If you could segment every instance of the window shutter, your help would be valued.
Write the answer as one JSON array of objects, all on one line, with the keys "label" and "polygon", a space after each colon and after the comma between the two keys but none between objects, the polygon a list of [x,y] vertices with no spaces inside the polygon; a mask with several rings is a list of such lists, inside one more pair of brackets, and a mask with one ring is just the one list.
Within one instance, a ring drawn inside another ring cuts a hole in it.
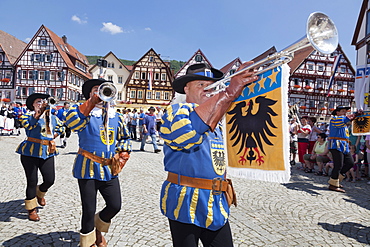
[{"label": "window shutter", "polygon": [[34,54],[31,54],[31,61],[34,61]]},{"label": "window shutter", "polygon": [[34,80],[38,80],[38,72],[36,69],[34,72],[33,78]]},{"label": "window shutter", "polygon": [[50,80],[50,71],[45,71],[45,80]]},{"label": "window shutter", "polygon": [[61,74],[61,81],[64,81],[64,77],[65,77],[64,71],[62,71]]},{"label": "window shutter", "polygon": [[22,72],[22,70],[18,70],[18,79],[23,79],[21,78]]},{"label": "window shutter", "polygon": [[44,62],[45,60],[45,54],[41,54],[40,59],[40,60]]}]

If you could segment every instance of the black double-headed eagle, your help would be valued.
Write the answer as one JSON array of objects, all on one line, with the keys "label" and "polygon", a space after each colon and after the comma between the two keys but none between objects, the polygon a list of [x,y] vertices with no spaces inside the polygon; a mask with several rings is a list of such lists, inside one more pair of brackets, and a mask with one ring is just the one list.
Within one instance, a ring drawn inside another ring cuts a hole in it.
[{"label": "black double-headed eagle", "polygon": [[[226,113],[233,116],[231,118],[227,124],[232,124],[229,133],[233,142],[232,147],[236,146],[240,144],[240,148],[237,154],[244,150],[244,152],[242,156],[241,155],[239,161],[243,166],[248,160],[250,164],[255,160],[260,165],[264,163],[264,160],[261,152],[266,156],[263,146],[264,143],[268,145],[274,145],[268,138],[276,136],[271,132],[270,128],[277,128],[273,122],[271,116],[278,116],[271,107],[273,105],[278,101],[270,99],[265,96],[258,96],[255,100],[256,104],[258,104],[258,111],[254,114],[254,104],[252,100],[249,100],[247,110],[243,113],[243,108],[248,104],[244,101],[236,104],[234,108]],[[257,153],[257,156],[254,154]]]}]

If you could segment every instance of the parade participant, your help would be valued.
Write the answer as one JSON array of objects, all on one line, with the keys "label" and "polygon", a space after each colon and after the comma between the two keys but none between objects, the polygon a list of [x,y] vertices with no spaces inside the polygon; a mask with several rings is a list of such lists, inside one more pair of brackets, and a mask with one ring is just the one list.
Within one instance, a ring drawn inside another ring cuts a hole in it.
[{"label": "parade participant", "polygon": [[331,176],[329,180],[329,189],[335,191],[344,193],[345,191],[339,183],[344,179],[346,172],[350,170],[354,165],[354,161],[350,153],[349,144],[349,134],[347,124],[349,121],[353,120],[356,114],[346,115],[350,107],[343,106],[339,106],[331,112],[333,116],[330,121],[330,126],[329,141],[328,148],[332,155],[333,159],[334,167],[332,171]]},{"label": "parade participant", "polygon": [[[224,156],[223,138],[219,122],[233,100],[240,95],[245,85],[249,84],[258,79],[252,72],[246,71],[232,78],[228,87],[222,92],[210,97],[206,96],[211,90],[206,91],[203,89],[224,76],[222,72],[203,63],[189,66],[185,75],[174,80],[172,85],[175,92],[186,95],[186,103],[175,104],[168,106],[163,118],[160,134],[164,141],[164,166],[169,176],[162,186],[160,201],[161,213],[168,217],[173,242],[173,246],[198,246],[199,238],[205,246],[233,246],[231,230],[228,220],[230,210],[227,200],[225,190],[227,183],[225,179],[226,160],[214,160]],[[243,63],[242,68],[249,66],[251,62]]]},{"label": "parade participant", "polygon": [[65,148],[67,144],[67,139],[70,137],[71,133],[71,132],[70,128],[67,127],[65,123],[66,123],[66,116],[68,111],[70,107],[70,106],[69,102],[64,102],[63,108],[59,109],[57,112],[57,116],[63,123],[65,127],[65,134],[62,134],[60,137],[60,143],[62,148]]},{"label": "parade participant", "polygon": [[14,123],[16,135],[20,135],[20,131],[21,127],[20,118],[24,113],[26,113],[22,107],[22,103],[20,102],[15,102],[15,107],[13,109],[15,114],[14,119]]},{"label": "parade participant", "polygon": [[[73,172],[73,176],[78,179],[80,194],[82,205],[82,215],[80,235],[80,246],[84,247],[93,245],[104,246],[107,244],[102,232],[108,232],[112,218],[121,210],[121,194],[119,180],[117,175],[128,159],[131,146],[130,137],[122,115],[112,107],[108,109],[104,108],[102,102],[97,93],[100,85],[107,81],[103,79],[90,79],[85,82],[82,87],[83,94],[87,101],[80,106],[76,105],[72,106],[67,115],[66,125],[73,131],[77,132],[79,139],[79,148],[77,156],[74,163]],[[98,189],[105,202],[105,207],[99,212],[95,214],[96,210],[96,202]]]},{"label": "parade participant", "polygon": [[[49,188],[54,184],[55,176],[54,156],[58,154],[58,152],[55,147],[54,139],[65,131],[63,125],[54,115],[49,114],[47,102],[43,99],[47,99],[50,95],[38,93],[34,93],[29,96],[26,101],[27,108],[31,111],[21,116],[20,120],[21,124],[25,129],[27,139],[20,144],[16,150],[17,153],[21,154],[20,160],[25,171],[27,182],[25,205],[26,210],[28,210],[28,219],[32,221],[39,221],[40,219],[37,213],[37,203],[42,206],[47,205],[44,197]],[[44,181],[38,187],[38,170],[40,170]]]},{"label": "parade participant", "polygon": [[144,116],[143,123],[143,138],[142,136],[140,151],[145,151],[144,146],[145,148],[146,141],[148,136],[150,136],[151,137],[154,150],[155,153],[158,153],[162,151],[158,148],[158,146],[156,138],[157,131],[156,126],[156,115],[154,114],[155,110],[155,108],[154,107],[150,107],[148,111],[150,112],[148,114]]}]

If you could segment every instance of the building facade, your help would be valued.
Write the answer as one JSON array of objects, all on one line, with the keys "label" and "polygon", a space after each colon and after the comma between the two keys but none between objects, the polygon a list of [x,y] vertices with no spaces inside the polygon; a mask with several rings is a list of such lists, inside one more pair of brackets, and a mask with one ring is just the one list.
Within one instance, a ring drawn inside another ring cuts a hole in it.
[{"label": "building facade", "polygon": [[14,101],[15,97],[15,62],[18,57],[27,45],[26,43],[9,34],[5,32],[0,30],[0,98],[2,102],[7,102]]},{"label": "building facade", "polygon": [[96,64],[90,67],[89,71],[93,78],[104,78],[105,80],[112,81],[117,89],[117,93],[116,100],[118,102],[122,102],[124,98],[123,91],[124,84],[127,80],[130,74],[129,68],[123,64],[121,60],[117,58],[113,52],[110,52],[101,59],[107,61],[107,65],[106,68],[100,67]]},{"label": "building facade", "polygon": [[173,78],[173,73],[170,68],[170,63],[161,59],[160,55],[156,53],[152,48],[147,53],[138,60],[132,67],[129,77],[128,77],[122,90],[123,100],[122,102],[116,102],[121,104],[158,105],[168,105],[173,97],[174,92],[171,85]]},{"label": "building facade", "polygon": [[59,100],[61,103],[65,101],[72,102],[77,102],[83,98],[81,88],[84,81],[91,78],[91,76],[88,71],[88,62],[85,56],[67,42],[66,36],[60,37],[43,25],[42,25],[33,37],[16,61],[16,100],[23,101],[32,93],[47,93]]}]

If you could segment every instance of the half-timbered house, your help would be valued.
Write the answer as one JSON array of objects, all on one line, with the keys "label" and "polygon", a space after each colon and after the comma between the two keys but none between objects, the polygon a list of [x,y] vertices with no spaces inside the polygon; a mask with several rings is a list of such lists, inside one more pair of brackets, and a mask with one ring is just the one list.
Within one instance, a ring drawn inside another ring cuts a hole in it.
[{"label": "half-timbered house", "polygon": [[106,68],[99,66],[96,64],[90,67],[89,71],[92,75],[93,78],[104,78],[105,80],[112,81],[117,89],[117,94],[116,99],[118,102],[122,101],[124,97],[122,95],[124,84],[129,76],[130,75],[130,71],[127,66],[124,65],[121,60],[117,58],[117,57],[114,53],[110,51],[108,54],[101,58],[102,59],[108,62]]},{"label": "half-timbered house", "polygon": [[16,83],[17,91],[16,98],[20,100],[25,99],[29,95],[36,92],[41,93],[47,93],[61,101],[68,101],[75,102],[83,98],[81,88],[84,81],[91,78],[91,76],[88,71],[88,62],[85,56],[67,42],[67,36],[60,37],[43,25],[42,25],[33,37],[16,61],[16,73],[17,78]]},{"label": "half-timbered house", "polygon": [[198,63],[204,63],[208,64],[212,67],[213,67],[211,63],[200,49],[198,49],[188,61],[178,70],[174,77],[175,78],[177,78],[186,74],[186,71],[189,66]]},{"label": "half-timbered house", "polygon": [[240,66],[241,66],[242,62],[239,57],[238,57],[226,65],[224,67],[220,69],[224,74],[225,77],[227,77],[235,73]]},{"label": "half-timbered house", "polygon": [[27,45],[26,43],[9,34],[5,32],[0,30],[0,97],[1,101],[14,101],[15,97],[15,78],[14,74],[15,70],[15,62],[18,57]]},{"label": "half-timbered house", "polygon": [[174,92],[171,85],[173,78],[173,74],[170,68],[170,63],[161,59],[160,55],[158,54],[151,48],[148,52],[139,59],[133,66],[129,76],[126,81],[122,91],[124,98],[122,102],[118,102],[116,103],[127,104],[162,105],[169,104]]},{"label": "half-timbered house", "polygon": [[[326,120],[330,117],[331,111],[339,105],[346,105],[351,106],[354,99],[354,92],[355,72],[349,60],[343,51],[339,44],[337,48],[333,53],[326,55],[321,54],[311,47],[305,48],[295,52],[293,60],[288,64],[291,68],[289,86],[289,105],[297,104],[299,106],[301,115],[306,115],[320,117],[322,118],[318,120]],[[329,81],[333,73],[335,57],[342,55],[334,81],[329,89]]]}]

